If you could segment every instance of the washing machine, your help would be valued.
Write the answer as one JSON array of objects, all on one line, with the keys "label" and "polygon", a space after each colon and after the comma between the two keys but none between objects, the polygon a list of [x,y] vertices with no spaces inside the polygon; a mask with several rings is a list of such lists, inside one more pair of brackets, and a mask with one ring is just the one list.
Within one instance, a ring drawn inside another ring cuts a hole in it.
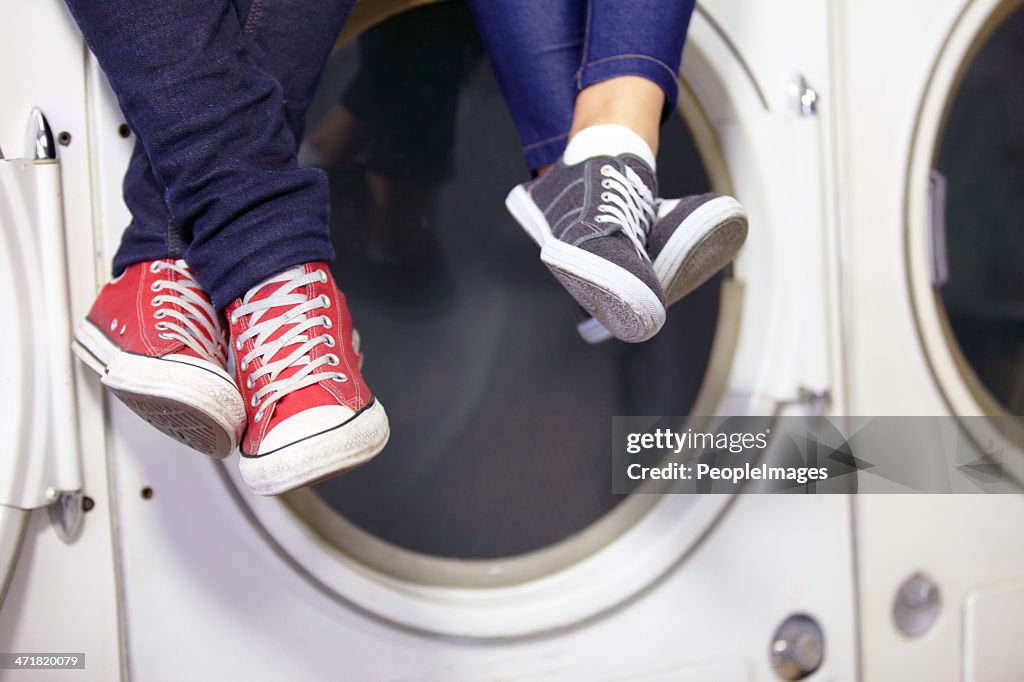
[{"label": "washing machine", "polygon": [[[844,329],[848,403],[853,414],[971,415],[963,424],[976,448],[963,462],[983,461],[992,442],[1006,443],[995,452],[999,477],[1021,481],[1019,417],[1021,413],[1021,196],[1019,118],[1020,87],[1001,67],[1020,62],[1022,6],[1020,2],[932,2],[926,9],[914,3],[859,2],[836,5],[836,42],[842,73],[835,114],[838,137],[845,141],[837,168],[840,191],[837,205],[844,258]],[[1024,636],[1024,543],[1020,531],[1024,510],[1020,495],[913,496],[881,495],[856,498],[862,673],[866,679],[1014,680],[1024,675],[1024,660],[1016,643]],[[929,626],[920,632],[896,627],[891,614],[907,588],[932,603]]]},{"label": "washing machine", "polygon": [[[938,341],[921,314],[934,290],[917,291],[933,260],[928,215],[935,133],[960,70],[1007,3],[946,1],[936,11],[874,3],[741,3],[703,2],[693,17],[682,67],[679,115],[669,122],[659,160],[664,190],[689,194],[709,187],[739,197],[751,217],[749,242],[730,270],[675,307],[657,344],[582,346],[571,313],[500,204],[505,190],[523,177],[514,135],[486,63],[475,54],[471,32],[440,41],[461,46],[449,56],[464,70],[450,94],[454,137],[413,191],[426,262],[396,268],[375,198],[410,186],[387,172],[387,145],[371,135],[359,152],[330,168],[338,269],[361,333],[367,378],[388,404],[395,436],[380,459],[347,477],[277,498],[254,497],[239,480],[235,458],[213,463],[164,438],[103,392],[96,378],[70,358],[65,340],[101,285],[127,217],[119,186],[134,141],[101,74],[60,2],[0,3],[3,26],[26,26],[0,46],[5,97],[0,104],[5,310],[17,311],[14,334],[4,340],[6,384],[20,391],[16,415],[2,421],[10,466],[0,478],[0,548],[7,588],[0,614],[0,652],[84,652],[86,670],[47,671],[47,679],[638,680],[714,681],[935,679],[1012,680],[1018,656],[1009,643],[1021,621],[1022,505],[1017,497],[610,494],[606,437],[615,414],[966,414],[936,370]],[[415,2],[359,2],[311,111],[312,132],[368,69],[359,41],[414,12],[451,10]],[[893,618],[894,603],[906,603],[915,628]]]}]

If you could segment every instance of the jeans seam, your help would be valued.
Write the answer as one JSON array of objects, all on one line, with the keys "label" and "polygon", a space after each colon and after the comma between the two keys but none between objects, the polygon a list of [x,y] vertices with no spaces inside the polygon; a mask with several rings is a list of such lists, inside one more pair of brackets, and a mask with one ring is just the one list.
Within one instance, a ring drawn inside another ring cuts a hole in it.
[{"label": "jeans seam", "polygon": [[568,137],[568,132],[554,137],[552,137],[525,145],[521,148],[525,151],[548,144],[559,140]]},{"label": "jeans seam", "polygon": [[592,14],[592,2],[587,2],[587,9],[584,27],[584,39],[580,54],[581,56],[581,62],[576,72],[575,85],[575,89],[578,93],[583,87],[583,76],[587,63],[587,58],[590,42],[590,29]]},{"label": "jeans seam", "polygon": [[167,225],[167,244],[168,256],[176,258],[180,257],[182,249],[182,244],[177,231],[175,228],[172,220],[168,218]]},{"label": "jeans seam", "polygon": [[247,35],[250,35],[254,33],[257,27],[262,11],[263,0],[254,0],[242,31]]},{"label": "jeans seam", "polygon": [[674,73],[670,67],[664,62],[648,55],[636,54],[623,54],[599,59],[585,64],[582,70],[595,67],[598,65],[617,60],[635,59],[646,60],[652,62],[661,67],[674,79],[678,78],[678,74]]}]

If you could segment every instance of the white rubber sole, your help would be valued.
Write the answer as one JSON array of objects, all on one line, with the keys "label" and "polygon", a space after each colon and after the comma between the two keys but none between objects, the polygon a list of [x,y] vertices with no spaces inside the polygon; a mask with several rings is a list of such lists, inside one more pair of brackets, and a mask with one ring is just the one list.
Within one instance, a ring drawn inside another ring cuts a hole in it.
[{"label": "white rubber sole", "polygon": [[171,358],[152,358],[126,352],[112,342],[90,322],[85,321],[76,330],[72,348],[76,356],[101,376],[101,383],[134,412],[163,433],[204,454],[220,459],[229,455],[238,443],[247,424],[243,400],[230,376],[220,369],[186,356],[175,356]]},{"label": "white rubber sole", "polygon": [[704,204],[687,217],[675,231],[652,264],[655,273],[664,290],[667,304],[671,305],[690,293],[713,276],[734,259],[745,241],[748,229],[748,219],[742,205],[732,197],[720,196]]},{"label": "white rubber sole", "polygon": [[[748,217],[741,204],[732,197],[720,196],[704,204],[685,219],[675,231],[652,265],[665,294],[667,307],[679,301],[717,273],[734,259],[745,241],[748,230]],[[582,339],[590,344],[600,344],[615,337],[597,321],[591,319],[578,323],[577,330]]]},{"label": "white rubber sole", "polygon": [[579,304],[617,338],[627,342],[643,342],[654,336],[664,324],[665,309],[657,295],[635,275],[618,265],[578,247],[563,242],[553,237],[547,221],[540,209],[522,186],[515,186],[506,199],[506,205],[510,213],[527,233],[541,246],[541,260]]},{"label": "white rubber sole", "polygon": [[636,276],[612,262],[579,248],[552,238],[542,249],[541,259],[576,301],[617,338],[627,342],[641,342],[650,339],[661,329],[665,320],[665,309],[658,296]]},{"label": "white rubber sole", "polygon": [[520,185],[516,185],[506,197],[506,207],[509,212],[516,220],[524,231],[542,248],[552,235],[547,221],[542,212],[529,195],[528,191]]},{"label": "white rubber sole", "polygon": [[389,422],[383,407],[376,399],[372,404],[346,423],[260,456],[241,456],[239,465],[243,479],[253,492],[262,495],[277,495],[351,471],[375,457],[387,444],[390,434]]}]

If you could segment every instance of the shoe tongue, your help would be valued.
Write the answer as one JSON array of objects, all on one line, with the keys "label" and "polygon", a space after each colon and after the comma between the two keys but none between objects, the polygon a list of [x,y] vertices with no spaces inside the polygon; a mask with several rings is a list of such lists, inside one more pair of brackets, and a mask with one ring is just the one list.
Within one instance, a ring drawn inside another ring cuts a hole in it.
[{"label": "shoe tongue", "polygon": [[287,285],[292,280],[305,274],[305,269],[301,266],[296,266],[263,280],[252,287],[255,292],[249,300],[251,302],[265,299],[269,297],[283,286]]},{"label": "shoe tongue", "polygon": [[[185,316],[190,318],[198,330],[198,336],[212,343],[215,349],[223,339],[213,339],[208,329],[208,324],[215,330],[220,328],[218,320],[210,317],[210,311],[189,299],[190,308],[186,307],[178,302],[178,298],[185,298],[174,291],[165,291],[164,295],[171,299],[167,301],[165,305],[172,307]],[[162,278],[173,281],[206,301],[212,308],[212,304],[208,297],[195,280],[194,275],[183,260],[166,259],[166,261],[183,267],[191,274],[188,278],[177,272],[165,270],[159,274]],[[181,347],[174,352],[201,359],[221,363],[215,354],[208,356],[197,352],[181,341]],[[186,328],[188,327],[179,321],[167,318],[177,325]]]},{"label": "shoe tongue", "polygon": [[[307,273],[303,266],[295,266],[256,285],[256,292],[249,302],[255,302],[268,299],[283,287],[290,285],[290,281]],[[272,407],[276,418],[285,418],[302,410],[309,398],[300,396],[311,389],[324,390],[317,387],[309,387],[301,391],[284,396]],[[290,319],[288,323],[282,325],[274,331],[266,342],[271,343],[279,339],[304,320],[318,316],[319,311],[312,310]],[[289,315],[294,305],[282,305],[267,309],[255,323],[266,321],[280,316]],[[292,354],[303,341],[294,340],[264,362],[265,364],[282,360]],[[305,363],[298,363],[284,369],[276,376],[275,381],[287,380],[301,370]],[[319,328],[313,328],[305,331],[301,334],[307,338],[323,333]],[[288,295],[301,294],[310,295],[309,286],[291,290]],[[273,281],[286,277],[286,281]]]},{"label": "shoe tongue", "polygon": [[[291,290],[291,283],[295,278],[306,274],[302,266],[296,266],[264,281],[256,285],[256,293],[252,297],[249,302],[253,303],[269,299],[286,286],[290,289],[285,296],[292,296],[298,294],[309,296],[308,286]],[[311,317],[316,311],[307,311],[298,316],[292,316],[292,309],[302,303],[276,305],[268,309],[253,314],[252,323],[256,324],[286,316],[290,318],[288,323],[282,325],[273,331],[267,342],[273,342],[286,334],[298,324]],[[294,343],[284,347],[268,361],[283,359],[295,349]],[[294,370],[290,368],[279,376],[283,377]]]},{"label": "shoe tongue", "polygon": [[658,196],[657,187],[657,180],[655,172],[648,163],[639,157],[632,154],[622,154],[619,158],[624,167],[629,167],[636,173],[651,192],[652,196]]}]

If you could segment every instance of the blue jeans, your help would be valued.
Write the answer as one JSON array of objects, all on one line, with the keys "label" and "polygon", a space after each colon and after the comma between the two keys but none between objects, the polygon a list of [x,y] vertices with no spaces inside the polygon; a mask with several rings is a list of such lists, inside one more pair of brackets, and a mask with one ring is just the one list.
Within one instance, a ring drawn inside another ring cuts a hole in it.
[{"label": "blue jeans", "polygon": [[576,95],[585,87],[611,78],[628,75],[644,77],[661,87],[666,97],[666,115],[675,105],[678,95],[678,73],[686,34],[695,0],[470,0],[477,26],[518,131],[527,167],[535,169],[554,162],[562,155],[571,126]]},{"label": "blue jeans", "polygon": [[295,264],[334,259],[328,228],[329,210],[327,180],[322,170],[299,167],[296,161],[297,141],[301,138],[304,116],[329,52],[355,0],[133,0],[118,3],[65,0],[109,80],[128,123],[138,139],[124,182],[124,197],[133,216],[114,261],[114,275],[131,263],[166,257],[184,257],[219,310],[259,282]]}]

